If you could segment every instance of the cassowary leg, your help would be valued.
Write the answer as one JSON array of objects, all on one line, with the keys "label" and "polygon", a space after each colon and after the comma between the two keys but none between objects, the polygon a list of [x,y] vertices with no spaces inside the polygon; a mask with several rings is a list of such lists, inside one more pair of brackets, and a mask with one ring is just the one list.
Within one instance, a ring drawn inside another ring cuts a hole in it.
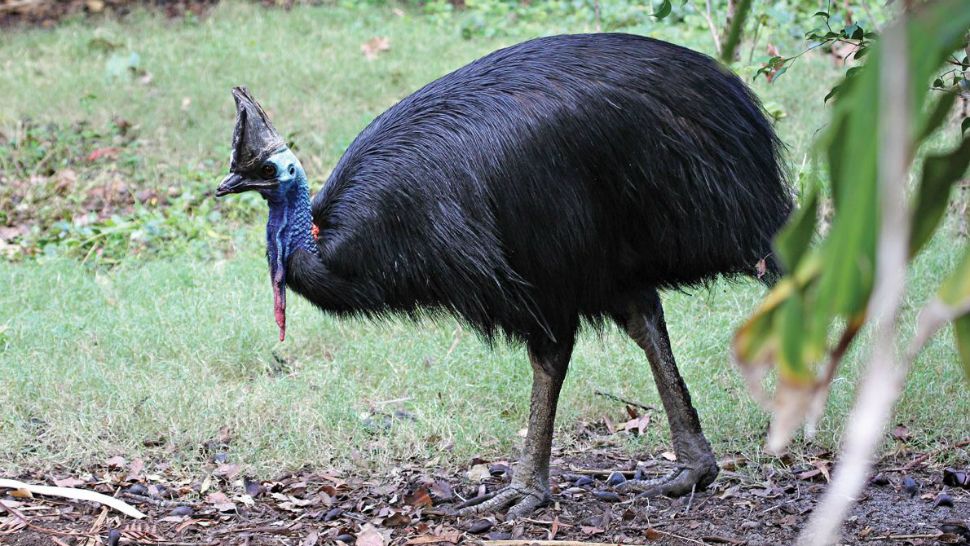
[{"label": "cassowary leg", "polygon": [[643,492],[650,496],[660,495],[679,496],[704,488],[713,482],[719,471],[710,445],[703,434],[697,412],[691,402],[689,391],[678,370],[671,348],[659,294],[653,290],[632,306],[629,312],[621,321],[627,332],[646,353],[668,420],[675,452],[680,467],[668,475],[657,479],[628,481],[618,486],[624,490]]},{"label": "cassowary leg", "polygon": [[557,403],[560,391],[568,366],[569,350],[556,357],[538,356],[530,349],[530,358],[533,370],[533,380],[528,430],[523,449],[523,454],[516,468],[510,485],[495,493],[472,499],[458,506],[460,517],[511,507],[506,514],[506,521],[526,516],[550,500],[549,475],[549,464]]}]

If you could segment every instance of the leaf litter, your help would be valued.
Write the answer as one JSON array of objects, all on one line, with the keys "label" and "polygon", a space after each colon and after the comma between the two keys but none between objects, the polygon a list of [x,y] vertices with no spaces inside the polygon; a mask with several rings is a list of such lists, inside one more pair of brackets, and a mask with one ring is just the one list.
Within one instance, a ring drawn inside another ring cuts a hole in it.
[{"label": "leaf litter", "polygon": [[[581,427],[575,446],[554,447],[551,466],[552,502],[524,519],[506,522],[500,513],[461,518],[454,515],[451,504],[508,485],[516,467],[507,461],[476,458],[448,471],[433,469],[418,461],[401,462],[378,475],[355,475],[334,470],[303,470],[265,479],[245,475],[245,466],[229,460],[230,431],[226,430],[209,448],[218,455],[204,476],[178,474],[168,462],[115,457],[79,472],[48,470],[7,477],[33,483],[88,489],[128,501],[149,516],[136,522],[96,504],[38,495],[22,495],[16,490],[0,491],[0,543],[16,546],[132,544],[205,545],[320,545],[393,546],[447,545],[495,540],[549,540],[636,544],[743,544],[751,546],[791,543],[825,489],[830,474],[839,468],[828,450],[806,448],[798,457],[766,458],[756,461],[737,454],[723,456],[721,476],[709,489],[681,498],[646,498],[617,491],[614,486],[630,478],[652,479],[677,467],[666,450],[632,461],[621,447],[640,427],[611,427],[601,422]],[[970,493],[964,484],[970,456],[963,441],[946,454],[950,466],[935,465],[931,457],[896,450],[881,461],[844,527],[843,544],[956,544],[970,542]]]}]

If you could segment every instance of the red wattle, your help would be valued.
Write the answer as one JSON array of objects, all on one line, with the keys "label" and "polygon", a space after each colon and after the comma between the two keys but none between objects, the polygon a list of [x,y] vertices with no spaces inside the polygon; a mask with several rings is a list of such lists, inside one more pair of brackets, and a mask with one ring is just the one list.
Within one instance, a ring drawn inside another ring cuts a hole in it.
[{"label": "red wattle", "polygon": [[280,330],[280,336],[279,338],[281,342],[285,340],[285,287],[274,282],[274,310],[275,318]]}]

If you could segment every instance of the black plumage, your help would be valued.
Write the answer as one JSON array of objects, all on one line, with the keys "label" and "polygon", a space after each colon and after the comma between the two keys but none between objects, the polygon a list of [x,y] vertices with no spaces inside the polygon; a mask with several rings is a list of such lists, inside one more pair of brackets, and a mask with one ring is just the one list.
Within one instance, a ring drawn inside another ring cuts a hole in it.
[{"label": "black plumage", "polygon": [[793,208],[780,154],[780,144],[758,102],[742,81],[707,56],[661,41],[621,33],[542,37],[492,53],[423,87],[379,116],[354,140],[311,205],[303,168],[289,149],[280,146],[269,122],[259,127],[258,105],[245,90],[237,89],[237,134],[260,135],[254,145],[238,138],[234,157],[262,157],[262,165],[233,169],[217,193],[257,190],[269,201],[268,252],[281,334],[285,325],[285,285],[328,312],[371,316],[444,310],[469,323],[490,340],[500,331],[513,341],[526,343],[534,372],[530,419],[523,457],[510,486],[491,499],[465,505],[463,514],[512,506],[509,517],[525,515],[548,498],[549,453],[558,397],[580,321],[616,321],[647,354],[668,419],[680,466],[669,476],[656,480],[629,480],[616,487],[674,496],[709,485],[719,472],[671,350],[658,290],[698,285],[722,275],[756,274],[761,263],[768,281],[779,273],[770,242]]},{"label": "black plumage", "polygon": [[624,307],[630,295],[646,287],[673,288],[700,283],[719,274],[753,273],[759,260],[770,257],[770,241],[791,210],[790,190],[784,185],[778,142],[756,99],[740,80],[706,56],[672,44],[633,35],[603,34],[545,37],[495,52],[427,85],[380,115],[354,140],[313,202],[313,222],[320,227],[321,259],[329,271],[322,279],[313,274],[316,258],[294,256],[288,280],[291,287],[326,310],[371,313],[438,307],[450,310],[490,336],[498,327],[520,341],[571,337],[580,316],[597,320]]}]

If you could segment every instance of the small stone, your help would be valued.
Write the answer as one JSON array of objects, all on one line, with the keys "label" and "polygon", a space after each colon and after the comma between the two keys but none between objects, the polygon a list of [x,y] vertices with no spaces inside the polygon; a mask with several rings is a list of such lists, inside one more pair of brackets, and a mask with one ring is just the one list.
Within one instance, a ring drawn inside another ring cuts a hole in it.
[{"label": "small stone", "polygon": [[906,476],[902,483],[903,489],[910,497],[914,497],[919,491],[919,487],[916,481],[910,476]]},{"label": "small stone", "polygon": [[950,467],[948,467],[943,470],[943,484],[948,486],[961,487],[966,489],[970,489],[970,473]]},{"label": "small stone", "polygon": [[618,502],[622,499],[615,492],[609,491],[598,490],[591,493],[598,499],[607,502]]},{"label": "small stone", "polygon": [[885,486],[890,484],[890,479],[881,473],[879,473],[871,478],[870,483],[877,486]]},{"label": "small stone", "polygon": [[175,516],[190,516],[195,512],[192,508],[188,506],[178,506],[171,511],[168,515]]},{"label": "small stone", "polygon": [[125,490],[128,493],[135,495],[145,496],[148,495],[148,491],[147,487],[140,483],[136,483],[131,486]]},{"label": "small stone", "polygon": [[493,525],[493,522],[486,519],[480,519],[470,523],[467,528],[467,532],[474,534],[480,534],[485,532],[491,529]]},{"label": "small stone", "polygon": [[615,486],[623,483],[627,481],[623,474],[619,472],[612,472],[609,476],[606,482],[608,486]]},{"label": "small stone", "polygon": [[590,485],[593,483],[593,479],[588,476],[581,476],[575,481],[574,485],[578,487],[582,487]]},{"label": "small stone", "polygon": [[936,498],[934,502],[934,507],[954,507],[954,502],[953,498],[949,495],[945,493],[940,493]]},{"label": "small stone", "polygon": [[338,507],[339,508],[334,508],[330,510],[323,516],[322,520],[328,522],[333,520],[343,514],[344,510]]},{"label": "small stone", "polygon": [[750,520],[745,520],[739,525],[743,529],[754,529],[760,527],[761,525],[759,522]]}]

